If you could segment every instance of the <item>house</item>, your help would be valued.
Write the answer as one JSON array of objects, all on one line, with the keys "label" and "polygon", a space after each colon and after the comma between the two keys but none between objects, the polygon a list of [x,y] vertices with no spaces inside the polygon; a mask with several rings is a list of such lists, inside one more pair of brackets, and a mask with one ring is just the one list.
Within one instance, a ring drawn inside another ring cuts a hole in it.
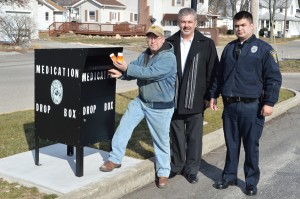
[{"label": "house", "polygon": [[[295,37],[300,35],[300,11],[299,7],[298,0],[288,0],[287,3],[286,33],[286,37],[290,38],[291,37]],[[274,23],[274,34],[278,34],[275,36],[277,36],[281,37],[283,33],[284,29],[285,9],[285,2],[283,2],[282,5],[278,5],[278,6],[275,12]],[[267,28],[269,31],[271,26],[269,10],[267,9],[268,5],[267,6],[263,0],[260,4],[259,26],[259,29]]]},{"label": "house", "polygon": [[[172,34],[179,30],[178,26],[177,17],[179,10],[185,7],[191,7],[191,0],[139,0],[139,11],[140,14],[139,19],[139,23],[146,24],[149,26],[151,25],[150,19],[154,17],[156,23],[164,27],[165,31],[169,32],[169,34]],[[213,18],[207,16],[208,10],[208,0],[197,0],[197,6],[198,20],[203,27],[212,26],[213,22]]]},{"label": "house", "polygon": [[[156,23],[164,27],[166,31],[169,31],[171,35],[178,30],[177,15],[179,10],[184,7],[191,7],[191,0],[76,0],[71,1],[63,0],[53,0],[59,5],[65,7],[69,13],[69,21],[74,21],[82,23],[99,23],[116,24],[120,23],[141,24],[146,24],[148,28],[151,24],[150,19],[154,18]],[[199,15],[199,19],[201,27],[210,27],[217,22],[212,21],[217,17],[212,15],[207,15],[208,11],[208,0],[198,0],[197,7],[197,11]]]},{"label": "house", "polygon": [[229,30],[233,30],[233,22],[232,17],[224,17],[220,16],[222,17],[218,17],[217,22],[217,27],[221,27],[224,26]]},{"label": "house", "polygon": [[73,1],[57,0],[53,0],[59,5],[65,7],[68,11],[68,21],[83,23],[104,23],[115,24],[127,21],[129,23],[129,17],[125,15],[125,12],[128,12],[125,5],[124,5],[118,1],[114,0],[81,0]]},{"label": "house", "polygon": [[[0,16],[14,15],[29,16],[32,20],[34,26],[33,27],[33,32],[31,36],[32,39],[38,38],[38,32],[47,30],[50,24],[51,24],[55,21],[65,22],[66,20],[66,12],[65,8],[62,7],[50,0],[30,0],[27,6],[20,7],[14,4],[12,5],[1,5],[0,12]],[[0,40],[7,40],[5,39],[1,39],[1,38],[5,37],[0,35]]]}]

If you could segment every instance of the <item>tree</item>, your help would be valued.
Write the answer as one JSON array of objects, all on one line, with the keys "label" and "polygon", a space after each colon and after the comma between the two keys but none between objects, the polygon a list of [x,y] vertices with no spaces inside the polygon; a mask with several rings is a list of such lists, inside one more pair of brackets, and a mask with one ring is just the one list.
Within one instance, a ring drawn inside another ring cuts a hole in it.
[{"label": "tree", "polygon": [[24,15],[9,15],[2,17],[0,17],[0,35],[2,35],[8,39],[11,42],[16,45],[21,45],[25,43],[31,39],[31,36],[34,30],[34,24],[30,16]]},{"label": "tree", "polygon": [[229,3],[228,1],[220,0],[210,0],[209,3],[209,11],[213,12],[211,13],[220,14],[222,16],[228,16],[228,9]]},{"label": "tree", "polygon": [[18,6],[24,6],[28,4],[29,2],[29,0],[0,0],[0,6],[1,4],[4,5],[12,5],[14,4]]},{"label": "tree", "polygon": [[269,17],[270,25],[270,40],[273,41],[274,39],[274,32],[275,18],[276,10],[280,8],[286,8],[286,1],[288,0],[263,0],[261,5],[264,7],[268,8],[269,12],[270,19]]}]

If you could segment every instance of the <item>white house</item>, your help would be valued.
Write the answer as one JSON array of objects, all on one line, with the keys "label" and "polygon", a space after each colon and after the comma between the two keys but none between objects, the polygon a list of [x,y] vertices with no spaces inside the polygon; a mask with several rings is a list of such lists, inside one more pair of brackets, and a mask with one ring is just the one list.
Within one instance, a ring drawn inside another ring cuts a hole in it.
[{"label": "white house", "polygon": [[[292,37],[299,36],[300,34],[300,11],[299,7],[298,0],[288,0],[287,9],[286,33],[286,37]],[[283,3],[279,6],[278,7],[275,12],[274,34],[279,34],[276,36],[280,36],[283,33],[284,29],[285,7],[285,3],[283,0]],[[266,6],[264,1],[260,1],[260,14],[259,18],[260,22],[259,25],[259,29],[267,28],[269,31],[271,25],[269,11],[267,8],[268,4]]]},{"label": "white house", "polygon": [[[109,0],[80,0],[74,1],[57,0],[53,0],[59,5],[65,7],[68,11],[68,21],[74,21],[82,23],[104,23],[115,24],[127,21],[129,24],[130,17],[124,13],[132,12],[132,10],[126,10],[126,6],[118,1],[114,0],[107,1]],[[134,13],[137,14],[137,12]]]},{"label": "white house", "polygon": [[[67,14],[66,9],[60,6],[54,2],[50,0],[38,0],[38,5],[34,7],[33,8],[33,13],[35,13],[37,22],[37,29],[40,31],[48,30],[48,27],[54,22],[66,22],[67,20]],[[37,1],[35,0],[31,0],[31,2]]]},{"label": "white house", "polygon": [[133,24],[138,24],[139,20],[139,0],[117,0],[121,3],[126,6],[126,8],[124,12],[123,20],[126,22]]},{"label": "white house", "polygon": [[233,22],[232,17],[218,17],[217,22],[217,27],[221,27],[226,26],[227,28],[227,30],[233,30]]},{"label": "white house", "polygon": [[[140,2],[139,10],[140,16],[140,23],[149,25],[150,18],[154,18],[156,19],[155,23],[163,26],[166,31],[170,31],[170,34],[172,34],[179,30],[177,22],[177,15],[180,9],[187,7],[191,7],[191,0],[144,0]],[[203,26],[208,26],[213,23],[210,20],[210,18],[205,16],[208,12],[208,0],[197,0],[197,12],[199,16],[199,20],[203,22]]]},{"label": "white house", "polygon": [[[20,7],[14,4],[12,5],[1,5],[0,10],[0,16],[15,15],[28,16],[31,18],[34,25],[33,28],[33,33],[31,36],[33,39],[38,38],[38,32],[47,30],[50,24],[51,25],[54,21],[59,22],[65,22],[67,18],[66,12],[65,8],[62,7],[50,0],[30,0],[27,6]],[[0,40],[6,40],[8,39],[3,39],[4,35],[0,36]]]}]

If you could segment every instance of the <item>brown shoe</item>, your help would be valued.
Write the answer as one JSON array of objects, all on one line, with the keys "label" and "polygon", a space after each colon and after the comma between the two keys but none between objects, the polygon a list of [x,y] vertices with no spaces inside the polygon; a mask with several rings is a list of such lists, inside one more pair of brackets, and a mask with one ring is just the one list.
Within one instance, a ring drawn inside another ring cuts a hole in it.
[{"label": "brown shoe", "polygon": [[168,183],[168,177],[159,177],[158,184],[158,188],[163,188],[167,187]]},{"label": "brown shoe", "polygon": [[114,169],[116,168],[120,168],[121,166],[121,164],[116,164],[110,161],[106,161],[99,169],[100,169],[100,171],[106,172],[110,172]]}]

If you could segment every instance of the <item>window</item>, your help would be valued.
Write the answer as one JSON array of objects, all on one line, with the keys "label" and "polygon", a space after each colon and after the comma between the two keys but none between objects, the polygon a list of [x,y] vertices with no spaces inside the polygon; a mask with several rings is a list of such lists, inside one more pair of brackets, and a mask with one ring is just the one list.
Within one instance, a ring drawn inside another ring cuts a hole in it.
[{"label": "window", "polygon": [[49,12],[45,12],[45,20],[48,21],[49,19]]},{"label": "window", "polygon": [[173,21],[167,20],[165,22],[164,20],[164,25],[167,26],[177,26],[177,21]]},{"label": "window", "polygon": [[270,26],[269,21],[270,20],[266,20],[266,28],[268,28],[268,30]]},{"label": "window", "polygon": [[203,5],[204,1],[205,0],[198,0],[198,3],[202,3]]},{"label": "window", "polygon": [[286,30],[289,30],[289,21],[286,21]]},{"label": "window", "polygon": [[138,21],[138,14],[134,14],[134,21]]},{"label": "window", "polygon": [[89,11],[89,20],[91,21],[95,21],[96,17],[95,16],[95,11]]},{"label": "window", "polygon": [[117,13],[113,12],[110,12],[110,21],[115,21],[117,18]]}]

